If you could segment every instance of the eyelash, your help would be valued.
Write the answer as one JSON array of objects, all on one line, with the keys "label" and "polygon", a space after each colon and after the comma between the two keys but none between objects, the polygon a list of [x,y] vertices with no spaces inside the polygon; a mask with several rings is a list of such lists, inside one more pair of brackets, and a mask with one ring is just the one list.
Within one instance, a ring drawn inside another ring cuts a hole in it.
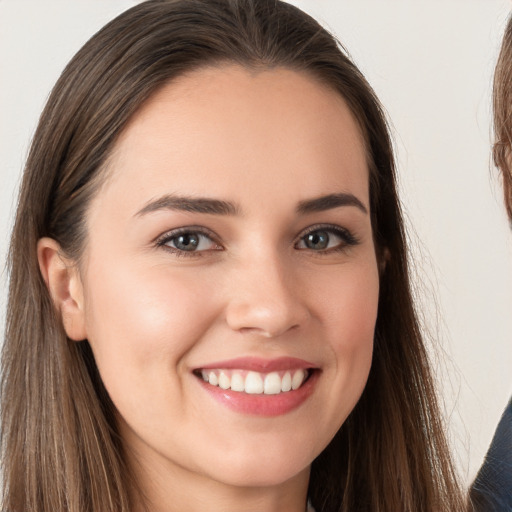
[{"label": "eyelash", "polygon": [[307,236],[316,232],[325,232],[331,235],[333,234],[340,238],[343,241],[337,246],[318,251],[310,250],[315,256],[322,256],[346,251],[348,247],[350,247],[360,244],[359,239],[348,230],[339,226],[330,224],[319,224],[308,227],[305,231],[303,231],[295,244],[296,247],[300,242],[304,241]]},{"label": "eyelash", "polygon": [[[155,242],[156,246],[162,248],[178,257],[201,257],[206,252],[223,250],[214,233],[202,227],[196,226],[189,226],[170,231],[157,238]],[[295,249],[299,243],[304,242],[306,237],[316,232],[325,232],[329,234],[333,234],[341,239],[342,243],[334,247],[316,251],[310,248],[309,251],[318,256],[328,255],[334,252],[343,252],[349,247],[354,246],[359,244],[359,240],[348,230],[339,226],[328,224],[317,224],[309,227],[301,233],[294,245]],[[218,248],[198,251],[188,251],[167,245],[182,235],[198,235],[207,238]],[[308,250],[307,246],[297,250]]]},{"label": "eyelash", "polygon": [[169,246],[168,244],[182,235],[198,235],[210,239],[212,243],[219,247],[218,249],[211,249],[215,251],[222,250],[222,246],[217,241],[214,233],[201,227],[195,226],[188,226],[167,232],[158,238],[155,243],[157,247],[160,247],[178,257],[198,257],[203,256],[203,253],[208,251],[188,251]]}]

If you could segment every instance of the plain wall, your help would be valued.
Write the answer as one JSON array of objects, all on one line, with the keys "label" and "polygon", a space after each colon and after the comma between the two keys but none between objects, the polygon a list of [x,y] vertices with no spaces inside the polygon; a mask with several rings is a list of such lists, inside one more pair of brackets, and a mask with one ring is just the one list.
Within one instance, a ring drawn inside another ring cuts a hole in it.
[{"label": "plain wall", "polygon": [[[407,218],[414,263],[416,289],[420,313],[436,348],[432,349],[451,438],[464,479],[471,480],[480,465],[493,432],[512,391],[512,236],[507,224],[498,175],[491,162],[491,81],[500,40],[512,4],[506,0],[297,0],[293,2],[309,12],[337,34],[376,91],[388,112],[395,136],[403,204]],[[96,30],[118,13],[139,2],[132,0],[0,0],[0,260],[5,261],[18,183],[38,116],[51,88],[68,60]],[[4,271],[0,285],[0,320],[3,325],[6,295],[6,276]]]}]

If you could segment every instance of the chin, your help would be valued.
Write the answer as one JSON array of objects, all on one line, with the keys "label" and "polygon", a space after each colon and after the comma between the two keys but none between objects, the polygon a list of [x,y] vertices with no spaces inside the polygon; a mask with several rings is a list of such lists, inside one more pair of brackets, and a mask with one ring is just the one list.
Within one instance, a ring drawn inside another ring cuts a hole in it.
[{"label": "chin", "polygon": [[259,448],[232,455],[228,457],[222,457],[222,463],[215,464],[215,474],[209,476],[228,485],[239,487],[268,487],[281,485],[290,480],[304,476],[308,477],[310,465],[315,456],[308,453],[299,454],[296,448],[289,453],[285,450],[274,450],[269,445],[265,451]]},{"label": "chin", "polygon": [[240,471],[225,471],[221,479],[216,475],[217,480],[221,480],[224,484],[235,487],[251,487],[255,488],[268,487],[273,487],[282,485],[289,481],[299,478],[304,475],[308,478],[310,466],[302,467],[292,467],[285,465],[271,467],[267,466],[263,467],[253,467],[250,463],[248,468],[246,464]]}]

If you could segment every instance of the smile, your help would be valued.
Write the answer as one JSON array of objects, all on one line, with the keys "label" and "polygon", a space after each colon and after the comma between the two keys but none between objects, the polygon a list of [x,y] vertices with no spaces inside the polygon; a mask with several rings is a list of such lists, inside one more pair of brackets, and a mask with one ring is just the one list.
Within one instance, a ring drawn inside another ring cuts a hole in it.
[{"label": "smile", "polygon": [[280,416],[289,413],[303,404],[313,394],[322,373],[322,369],[312,363],[301,359],[290,357],[283,357],[271,360],[252,357],[243,357],[225,361],[219,361],[194,369],[193,374],[200,386],[211,398],[237,413],[268,417]]},{"label": "smile", "polygon": [[255,395],[275,395],[299,389],[309,377],[310,373],[309,369],[299,369],[287,371],[274,371],[267,373],[237,369],[204,369],[199,372],[203,380],[213,386],[226,390]]}]

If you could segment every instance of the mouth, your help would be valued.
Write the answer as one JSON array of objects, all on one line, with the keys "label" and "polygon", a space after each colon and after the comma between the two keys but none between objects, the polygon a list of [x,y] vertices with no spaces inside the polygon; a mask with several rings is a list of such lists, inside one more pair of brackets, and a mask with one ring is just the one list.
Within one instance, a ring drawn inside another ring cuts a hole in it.
[{"label": "mouth", "polygon": [[193,371],[196,376],[212,386],[218,387],[224,390],[230,390],[235,392],[253,395],[276,395],[298,390],[309,378],[314,370],[306,368],[304,369],[300,368],[295,370],[265,372],[251,371],[240,369],[200,369]]},{"label": "mouth", "polygon": [[215,363],[207,366],[196,368],[192,372],[201,386],[212,398],[238,413],[262,416],[278,416],[288,413],[302,405],[313,394],[322,371],[312,364],[300,359],[286,357],[269,360],[250,357]]}]

